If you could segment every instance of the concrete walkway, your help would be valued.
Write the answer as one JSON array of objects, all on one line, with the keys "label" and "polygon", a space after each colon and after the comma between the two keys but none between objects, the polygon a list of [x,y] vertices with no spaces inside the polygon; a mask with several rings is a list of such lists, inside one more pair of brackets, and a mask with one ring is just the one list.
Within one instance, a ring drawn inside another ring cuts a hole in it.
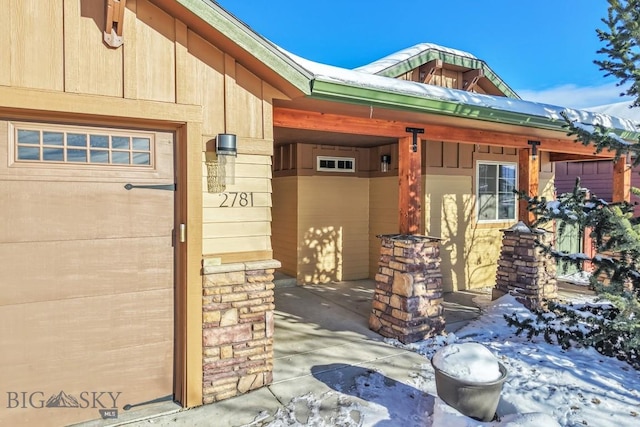
[{"label": "concrete walkway", "polygon": [[[268,424],[278,410],[291,403],[294,398],[308,394],[322,400],[319,414],[313,414],[328,420],[335,417],[345,393],[354,388],[355,381],[363,376],[378,375],[383,382],[395,384],[411,395],[421,395],[421,405],[416,409],[424,414],[432,412],[435,387],[427,393],[411,388],[411,376],[430,360],[414,352],[399,348],[385,342],[384,338],[368,329],[368,323],[375,283],[370,280],[357,281],[300,287],[283,282],[275,288],[276,313],[274,344],[274,380],[272,384],[242,396],[189,410],[182,410],[173,403],[156,404],[139,411],[119,414],[118,425],[137,426],[259,426]],[[480,314],[479,306],[490,301],[490,294],[475,292],[458,292],[445,295],[445,316],[448,332],[455,331]],[[299,403],[296,412],[296,419],[305,419],[309,410],[303,403]],[[365,406],[370,403],[364,397],[347,394],[349,399]],[[101,421],[84,425],[108,425]]]}]

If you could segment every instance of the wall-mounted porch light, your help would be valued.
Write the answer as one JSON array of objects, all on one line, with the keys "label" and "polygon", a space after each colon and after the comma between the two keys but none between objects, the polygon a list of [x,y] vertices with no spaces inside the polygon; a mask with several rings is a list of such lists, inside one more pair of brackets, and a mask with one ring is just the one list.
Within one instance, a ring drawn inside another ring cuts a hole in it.
[{"label": "wall-mounted porch light", "polygon": [[538,151],[537,147],[540,145],[540,141],[536,141],[530,140],[528,141],[528,145],[531,145],[531,156],[533,160],[536,160],[537,159]]},{"label": "wall-mounted porch light", "polygon": [[390,167],[391,161],[391,156],[389,155],[382,155],[381,158],[381,163],[380,167],[381,172],[388,172]]},{"label": "wall-mounted porch light", "polygon": [[[225,191],[227,185],[231,185],[235,184],[235,163],[237,155],[237,138],[235,134],[218,134],[215,140],[215,146],[212,141],[209,141],[205,155],[205,161],[207,168],[207,180],[208,192],[213,193],[217,193]],[[214,145],[214,149],[210,146]]]}]

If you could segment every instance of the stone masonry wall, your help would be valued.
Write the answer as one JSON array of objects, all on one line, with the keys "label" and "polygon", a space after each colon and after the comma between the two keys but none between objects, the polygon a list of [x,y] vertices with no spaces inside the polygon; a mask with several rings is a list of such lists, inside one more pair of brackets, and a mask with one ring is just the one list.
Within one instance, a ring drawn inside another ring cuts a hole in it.
[{"label": "stone masonry wall", "polygon": [[544,305],[544,301],[557,298],[556,263],[554,259],[543,254],[540,249],[536,247],[536,240],[543,241],[548,238],[544,230],[532,230],[523,223],[519,223],[510,228],[503,230],[503,239],[496,277],[496,287],[494,291],[494,299],[506,293],[510,293],[526,306],[530,308],[538,308]]},{"label": "stone masonry wall", "polygon": [[280,263],[274,260],[220,265],[210,265],[206,259],[203,264],[203,403],[207,404],[236,396],[261,387],[272,382],[273,375],[274,291],[273,281],[275,269],[280,267]]},{"label": "stone masonry wall", "polygon": [[380,258],[375,291],[369,323],[370,329],[386,337],[394,338],[406,344],[429,338],[442,332],[444,328],[442,285],[442,277],[440,266],[439,239],[412,235],[379,236],[381,240]]}]

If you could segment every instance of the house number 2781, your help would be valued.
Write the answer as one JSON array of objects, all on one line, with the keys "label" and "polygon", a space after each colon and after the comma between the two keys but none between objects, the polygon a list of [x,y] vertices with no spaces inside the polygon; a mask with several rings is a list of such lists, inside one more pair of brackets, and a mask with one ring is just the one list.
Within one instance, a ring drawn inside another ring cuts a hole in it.
[{"label": "house number 2781", "polygon": [[254,206],[254,200],[252,192],[229,192],[227,193],[222,193],[223,200],[218,207],[250,207]]}]

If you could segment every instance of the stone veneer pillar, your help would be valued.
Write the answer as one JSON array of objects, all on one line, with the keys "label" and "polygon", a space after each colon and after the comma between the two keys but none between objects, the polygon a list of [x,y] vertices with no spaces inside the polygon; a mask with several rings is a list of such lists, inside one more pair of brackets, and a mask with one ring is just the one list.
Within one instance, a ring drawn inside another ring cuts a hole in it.
[{"label": "stone veneer pillar", "polygon": [[493,300],[507,293],[514,295],[516,299],[531,309],[543,306],[545,300],[557,299],[556,261],[552,258],[543,254],[540,248],[536,247],[536,240],[545,241],[548,231],[540,229],[532,229],[522,222],[518,222],[513,227],[503,230],[503,236],[501,252],[498,264],[496,279],[496,286],[493,292]]},{"label": "stone veneer pillar", "polygon": [[261,387],[272,382],[273,375],[274,291],[273,281],[275,269],[281,266],[280,262],[275,260],[216,265],[204,259],[203,269],[203,403],[207,404],[236,396]]},{"label": "stone veneer pillar", "polygon": [[376,276],[376,286],[369,323],[370,329],[386,337],[393,338],[405,344],[427,339],[441,333],[445,326],[442,303],[442,276],[440,268],[439,238],[414,235],[378,235],[381,240],[379,267]]}]

